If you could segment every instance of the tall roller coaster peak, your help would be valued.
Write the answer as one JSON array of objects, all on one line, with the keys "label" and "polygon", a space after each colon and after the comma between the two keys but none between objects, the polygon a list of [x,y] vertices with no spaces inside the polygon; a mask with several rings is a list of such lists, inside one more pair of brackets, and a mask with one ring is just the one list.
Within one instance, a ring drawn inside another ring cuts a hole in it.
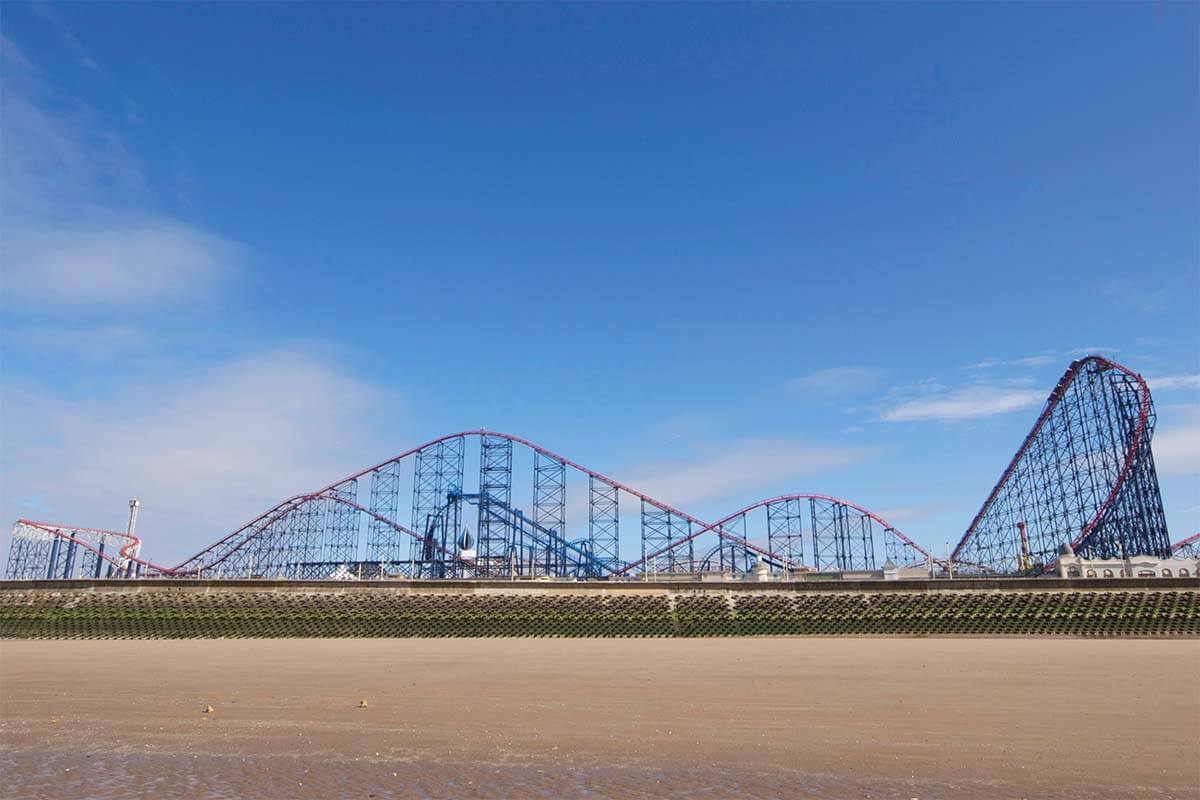
[{"label": "tall roller coaster peak", "polygon": [[[279,578],[311,579],[398,576],[418,578],[619,578],[651,574],[746,571],[761,563],[776,572],[876,570],[887,560],[899,565],[932,564],[933,556],[876,513],[835,496],[807,493],[788,494],[753,503],[710,523],[523,438],[479,429],[441,436],[325,487],[284,500],[173,568],[140,559],[138,539],[129,533],[19,520],[14,526],[7,568],[8,578],[136,577]],[[1170,554],[1150,445],[1154,416],[1147,384],[1130,370],[1096,355],[1073,362],[1052,392],[1037,421],[953,553],[957,568],[995,574],[1029,572],[1050,564],[1065,541],[1083,555]],[[480,465],[468,486],[466,468],[468,449]],[[637,549],[636,557],[622,557],[622,530]],[[411,497],[411,513],[401,521],[401,497]],[[576,502],[568,513],[568,486]]]},{"label": "tall roller coaster peak", "polygon": [[996,573],[1036,571],[1055,562],[1060,547],[1069,543],[1077,554],[1090,558],[1123,558],[1133,555],[1171,556],[1171,548],[1151,447],[1156,414],[1146,380],[1126,367],[1096,354],[1072,362],[1051,392],[1036,421],[955,548],[953,559]]}]

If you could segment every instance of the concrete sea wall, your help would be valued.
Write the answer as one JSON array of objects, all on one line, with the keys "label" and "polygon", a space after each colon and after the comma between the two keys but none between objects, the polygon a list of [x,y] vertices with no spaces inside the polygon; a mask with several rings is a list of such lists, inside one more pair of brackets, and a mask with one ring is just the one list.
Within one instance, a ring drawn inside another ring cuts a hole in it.
[{"label": "concrete sea wall", "polygon": [[390,581],[363,583],[259,581],[12,581],[0,583],[0,638],[175,638],[605,636],[900,635],[1200,636],[1200,588],[1195,581],[1177,579],[1072,581],[1043,579],[1009,581],[728,583],[570,583],[439,581]]}]

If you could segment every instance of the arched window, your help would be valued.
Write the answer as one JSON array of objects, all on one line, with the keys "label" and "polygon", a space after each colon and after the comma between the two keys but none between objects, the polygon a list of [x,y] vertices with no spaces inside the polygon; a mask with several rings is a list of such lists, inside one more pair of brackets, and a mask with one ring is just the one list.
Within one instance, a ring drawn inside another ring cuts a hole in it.
[{"label": "arched window", "polygon": [[1165,577],[1172,577],[1172,572],[1170,568],[1163,568],[1161,574]]},{"label": "arched window", "polygon": [[1188,577],[1189,575],[1189,571],[1185,568],[1180,568],[1179,571],[1179,576],[1182,577]]},{"label": "arched window", "polygon": [[1075,567],[1070,567],[1068,570],[1068,577],[1079,577],[1080,573],[1079,569]]},{"label": "arched window", "polygon": [[1093,569],[1088,569],[1086,572],[1086,577],[1093,578],[1097,577],[1096,576],[1096,571]]},{"label": "arched window", "polygon": [[1105,569],[1103,572],[1103,577],[1110,578],[1114,577],[1113,571],[1110,569]]}]

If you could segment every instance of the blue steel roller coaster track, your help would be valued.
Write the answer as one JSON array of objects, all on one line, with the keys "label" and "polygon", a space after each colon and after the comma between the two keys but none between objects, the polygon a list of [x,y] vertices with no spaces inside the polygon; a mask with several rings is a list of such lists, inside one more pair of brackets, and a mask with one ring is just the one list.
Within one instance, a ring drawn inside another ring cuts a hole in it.
[{"label": "blue steel roller coaster track", "polygon": [[[274,577],[316,579],[339,575],[482,578],[536,577],[625,579],[640,574],[745,570],[760,561],[775,572],[875,570],[882,565],[879,556],[900,565],[942,563],[875,512],[829,494],[801,493],[774,496],[710,523],[524,438],[483,429],[440,436],[313,492],[289,497],[173,568],[142,559],[138,539],[126,533],[24,520],[15,523],[7,567],[8,578],[131,577]],[[1147,383],[1130,369],[1097,355],[1073,361],[1052,391],[1038,417],[951,556],[956,570],[995,575],[1029,573],[1048,568],[1065,541],[1083,556],[1170,555],[1170,545],[1150,445],[1155,417]],[[514,452],[532,462],[532,505],[524,510],[513,503]],[[587,520],[568,519],[568,483],[586,482]],[[636,515],[640,551],[634,560],[621,558],[621,529]],[[478,491],[464,492],[467,441],[479,450]],[[476,549],[462,547],[461,528],[467,505],[477,508]],[[409,525],[398,520],[403,488],[412,489],[412,513]],[[1173,546],[1187,550],[1196,536]]]}]

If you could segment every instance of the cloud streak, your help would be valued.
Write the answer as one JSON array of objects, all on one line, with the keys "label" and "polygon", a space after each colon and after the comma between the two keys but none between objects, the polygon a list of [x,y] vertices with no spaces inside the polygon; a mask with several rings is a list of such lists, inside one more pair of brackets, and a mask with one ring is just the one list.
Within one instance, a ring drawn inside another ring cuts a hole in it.
[{"label": "cloud streak", "polygon": [[857,366],[845,366],[818,370],[793,379],[785,385],[788,390],[799,394],[812,395],[828,398],[860,393],[877,385],[883,375],[879,369]]},{"label": "cloud streak", "polygon": [[734,497],[750,497],[777,484],[841,468],[865,460],[874,452],[870,448],[816,446],[790,439],[770,438],[752,438],[724,444],[719,448],[705,448],[689,457],[649,463],[629,470],[627,482],[650,495],[673,505],[689,508]]},{"label": "cloud streak", "polygon": [[1039,355],[1017,359],[1012,363],[1016,365],[1027,367],[1036,367],[1049,365],[1054,363],[1058,360],[1054,356],[1048,355]]},{"label": "cloud streak", "polygon": [[888,422],[938,421],[949,422],[987,417],[1013,412],[1034,406],[1044,400],[1044,393],[1032,390],[979,385],[905,401],[884,412],[881,419]]},{"label": "cloud streak", "polygon": [[241,248],[221,238],[166,218],[111,219],[108,223],[63,224],[19,231],[5,249],[8,268],[6,300],[36,308],[85,305],[116,306],[132,303],[174,303],[196,300],[210,294],[241,258]]},{"label": "cloud streak", "polygon": [[1186,374],[1182,375],[1173,375],[1147,379],[1147,383],[1152,392],[1185,389],[1200,390],[1200,374]]},{"label": "cloud streak", "polygon": [[321,486],[378,456],[373,420],[385,419],[384,409],[395,407],[395,398],[351,376],[326,359],[283,350],[254,355],[209,368],[190,378],[170,383],[132,386],[104,403],[88,397],[67,400],[29,382],[8,394],[0,424],[5,444],[0,460],[5,508],[33,507],[54,521],[101,526],[119,525],[126,499],[136,496],[143,501],[142,524],[150,557],[171,561],[218,538],[269,506],[297,492]]},{"label": "cloud streak", "polygon": [[1152,445],[1157,472],[1167,476],[1200,474],[1200,420],[1186,424],[1172,427],[1157,432],[1153,439]]},{"label": "cloud streak", "polygon": [[98,310],[124,308],[131,302],[175,304],[201,299],[234,271],[245,255],[243,248],[224,238],[155,211],[147,193],[140,163],[124,146],[122,138],[99,123],[82,104],[71,103],[71,114],[56,109],[65,104],[15,43],[0,38],[0,54],[5,66],[5,91],[0,94],[0,207],[5,229],[0,251],[5,265],[4,308],[29,312],[54,312],[62,306],[90,306]]},{"label": "cloud streak", "polygon": [[1159,416],[1160,426],[1152,438],[1152,450],[1157,471],[1162,476],[1200,475],[1200,405],[1183,404],[1160,407]]}]

